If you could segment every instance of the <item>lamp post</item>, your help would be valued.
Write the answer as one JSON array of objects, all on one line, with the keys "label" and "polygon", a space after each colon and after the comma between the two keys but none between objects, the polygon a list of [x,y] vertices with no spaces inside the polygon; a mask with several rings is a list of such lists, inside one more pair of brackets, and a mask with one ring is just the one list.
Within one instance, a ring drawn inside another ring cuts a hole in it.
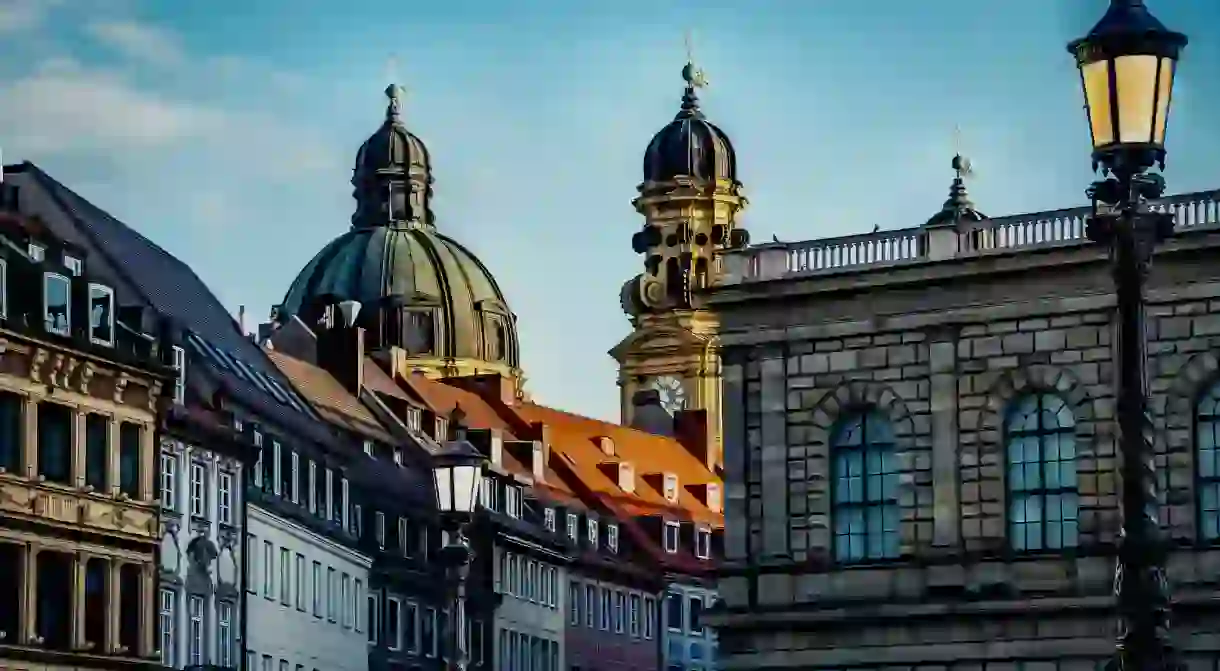
[{"label": "lamp post", "polygon": [[448,442],[433,458],[433,471],[437,508],[440,515],[442,528],[448,532],[449,542],[441,550],[440,558],[448,573],[453,596],[453,603],[450,609],[450,627],[451,637],[450,668],[456,671],[465,671],[469,662],[466,627],[466,584],[473,556],[473,552],[465,532],[475,512],[486,459],[466,440]]},{"label": "lamp post", "polygon": [[1092,161],[1103,177],[1087,190],[1094,206],[1086,229],[1090,240],[1108,247],[1117,302],[1117,409],[1122,489],[1121,506],[1122,524],[1114,586],[1119,618],[1115,655],[1111,663],[1117,671],[1144,671],[1179,668],[1169,635],[1169,598],[1165,572],[1165,550],[1160,538],[1156,509],[1158,502],[1150,419],[1147,413],[1146,342],[1144,319],[1144,284],[1156,245],[1173,233],[1173,215],[1151,211],[1148,202],[1164,194],[1165,184],[1160,174],[1147,172],[1155,165],[1164,170],[1164,143],[1177,61],[1187,42],[1186,36],[1169,30],[1150,13],[1142,0],[1112,0],[1106,14],[1086,36],[1067,45],[1079,66],[1093,144]]}]

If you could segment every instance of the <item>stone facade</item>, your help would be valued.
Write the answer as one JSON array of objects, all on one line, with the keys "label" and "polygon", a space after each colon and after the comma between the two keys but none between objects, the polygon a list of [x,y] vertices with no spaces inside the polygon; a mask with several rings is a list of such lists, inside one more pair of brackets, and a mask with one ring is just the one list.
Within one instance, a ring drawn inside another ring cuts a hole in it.
[{"label": "stone facade", "polygon": [[[796,271],[812,253],[770,245],[728,262],[745,269],[709,297],[721,319],[726,477],[726,567],[719,587],[726,606],[709,619],[719,628],[722,668],[1047,668],[1095,668],[1112,650],[1112,553],[1120,522],[1114,412],[1113,296],[1105,251],[1081,240],[1080,212],[1063,211],[974,224],[994,236],[1005,227],[1047,232],[983,250],[961,245],[951,257],[869,255],[868,250],[914,232],[885,232],[871,243],[863,235],[843,243],[865,251],[849,262]],[[1200,540],[1194,453],[1195,401],[1220,379],[1220,235],[1216,193],[1171,198],[1183,226],[1155,261],[1148,293],[1149,378],[1162,492],[1162,526],[1175,544],[1169,573],[1179,605],[1174,634],[1190,659],[1210,669],[1220,654],[1220,616],[1210,604],[1220,552]],[[1013,400],[1027,393],[1051,393],[1064,400],[1074,418],[1078,543],[1063,553],[1021,553],[1011,549],[1005,418]],[[891,422],[898,473],[898,550],[893,558],[849,565],[836,560],[832,495],[832,432],[848,410],[873,409]],[[980,241],[977,230],[949,231],[964,241]],[[829,258],[832,241],[822,243],[818,258]]]}]

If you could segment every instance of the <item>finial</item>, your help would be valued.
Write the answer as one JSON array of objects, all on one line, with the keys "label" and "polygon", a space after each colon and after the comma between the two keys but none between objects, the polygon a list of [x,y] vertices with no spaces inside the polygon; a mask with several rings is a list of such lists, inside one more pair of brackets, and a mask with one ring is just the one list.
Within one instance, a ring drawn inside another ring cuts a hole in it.
[{"label": "finial", "polygon": [[385,90],[385,94],[389,100],[386,115],[388,121],[398,121],[400,116],[402,99],[405,95],[405,89],[397,84],[390,84]]},{"label": "finial", "polygon": [[698,104],[696,89],[706,87],[708,82],[703,70],[695,65],[693,55],[693,38],[692,31],[688,30],[685,35],[685,42],[687,61],[682,70],[682,77],[686,85],[678,118],[702,117]]},{"label": "finial", "polygon": [[973,171],[971,161],[962,154],[961,147],[962,143],[961,138],[961,128],[959,124],[955,124],[953,134],[953,142],[954,156],[951,164],[958,180],[973,176]]}]

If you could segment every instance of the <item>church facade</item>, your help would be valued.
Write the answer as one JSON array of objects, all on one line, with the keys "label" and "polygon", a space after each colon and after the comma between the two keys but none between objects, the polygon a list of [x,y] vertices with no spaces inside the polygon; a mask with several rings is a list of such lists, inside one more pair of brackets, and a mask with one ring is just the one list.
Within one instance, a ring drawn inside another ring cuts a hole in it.
[{"label": "church facade", "polygon": [[[719,583],[724,605],[712,619],[719,630],[723,669],[1099,669],[1114,650],[1113,555],[1119,524],[1115,413],[1114,299],[1106,251],[1084,239],[1084,208],[988,219],[968,199],[960,173],[943,208],[923,226],[808,242],[766,244],[723,255],[724,275],[704,299],[718,315],[723,388],[726,501],[725,561]],[[1169,196],[1159,206],[1175,214],[1178,230],[1154,260],[1148,293],[1150,389],[1162,494],[1160,522],[1174,546],[1168,572],[1176,603],[1174,633],[1190,668],[1212,669],[1220,657],[1219,616],[1213,597],[1220,560],[1216,469],[1220,352],[1220,191]]]}]

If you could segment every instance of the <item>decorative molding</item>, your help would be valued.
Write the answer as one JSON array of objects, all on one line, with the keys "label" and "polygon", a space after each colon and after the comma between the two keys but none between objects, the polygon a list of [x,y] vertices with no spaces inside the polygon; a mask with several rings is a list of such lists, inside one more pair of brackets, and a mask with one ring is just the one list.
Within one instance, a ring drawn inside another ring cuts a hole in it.
[{"label": "decorative molding", "polygon": [[112,400],[116,403],[122,403],[124,394],[127,387],[131,380],[129,373],[121,372],[115,377],[114,384],[114,388]]}]

